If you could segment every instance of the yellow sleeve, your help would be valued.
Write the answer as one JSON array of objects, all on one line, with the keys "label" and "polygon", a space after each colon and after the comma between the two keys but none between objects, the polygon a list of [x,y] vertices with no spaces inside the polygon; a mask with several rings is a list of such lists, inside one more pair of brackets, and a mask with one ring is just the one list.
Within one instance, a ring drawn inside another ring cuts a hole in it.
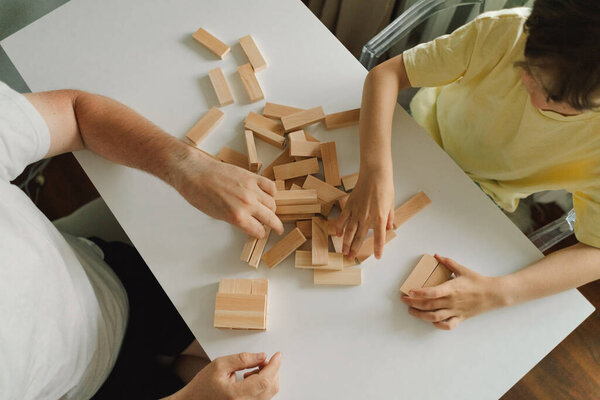
[{"label": "yellow sleeve", "polygon": [[594,188],[586,193],[580,192],[573,193],[573,204],[576,215],[575,228],[575,237],[581,242],[590,246],[600,248],[600,188]]}]

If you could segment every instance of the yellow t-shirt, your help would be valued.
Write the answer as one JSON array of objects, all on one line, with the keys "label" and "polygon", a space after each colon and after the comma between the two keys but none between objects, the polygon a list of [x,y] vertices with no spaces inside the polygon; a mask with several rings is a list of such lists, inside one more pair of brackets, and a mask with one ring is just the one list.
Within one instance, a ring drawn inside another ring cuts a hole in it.
[{"label": "yellow t-shirt", "polygon": [[576,116],[565,117],[559,114],[534,108],[520,77],[521,70],[513,63],[523,60],[526,35],[522,30],[530,11],[525,7],[483,14],[470,23],[450,34],[403,52],[408,77],[413,87],[423,87],[411,102],[411,110],[414,118],[474,181],[504,209],[514,212],[520,199],[538,191],[563,189],[572,193],[576,216],[575,233],[579,241],[600,248],[600,112],[588,111]]}]

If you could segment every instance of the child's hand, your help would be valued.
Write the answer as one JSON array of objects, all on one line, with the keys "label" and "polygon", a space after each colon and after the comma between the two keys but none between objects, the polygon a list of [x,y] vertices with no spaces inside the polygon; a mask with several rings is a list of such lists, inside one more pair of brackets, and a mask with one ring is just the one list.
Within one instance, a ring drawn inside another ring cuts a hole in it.
[{"label": "child's hand", "polygon": [[451,330],[464,320],[479,314],[505,305],[497,278],[483,276],[459,264],[453,260],[436,255],[436,259],[454,273],[456,277],[438,286],[410,290],[410,296],[402,296],[402,301],[410,306],[409,313],[422,320],[432,322],[437,329]]},{"label": "child's hand", "polygon": [[343,246],[343,254],[355,257],[370,228],[374,230],[374,254],[377,259],[381,258],[387,230],[392,229],[394,210],[394,188],[391,168],[387,171],[371,171],[361,168],[358,181],[338,219],[336,227],[338,236],[344,235]]}]

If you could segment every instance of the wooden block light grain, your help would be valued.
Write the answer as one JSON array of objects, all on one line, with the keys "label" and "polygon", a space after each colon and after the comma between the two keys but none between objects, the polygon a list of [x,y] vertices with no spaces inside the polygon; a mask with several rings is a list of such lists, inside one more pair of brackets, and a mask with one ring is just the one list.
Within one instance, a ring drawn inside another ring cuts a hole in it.
[{"label": "wooden block light grain", "polygon": [[233,97],[222,70],[222,69],[218,67],[211,70],[208,73],[209,78],[214,89],[220,105],[222,107],[233,103],[234,101]]},{"label": "wooden block light grain", "polygon": [[333,285],[356,286],[361,285],[362,281],[362,270],[359,268],[344,268],[343,270],[339,271],[320,270],[316,269],[314,271],[314,285]]},{"label": "wooden block light grain", "polygon": [[284,105],[273,103],[267,102],[264,107],[263,114],[266,117],[279,119],[284,116],[288,115],[293,114],[300,111],[304,111],[303,109]]},{"label": "wooden block light grain", "polygon": [[335,142],[326,142],[324,143],[320,143],[321,151],[321,157],[323,162],[323,166],[325,178],[325,182],[333,186],[337,186],[341,185],[336,147]]},{"label": "wooden block light grain", "polygon": [[247,57],[254,70],[254,71],[258,72],[267,68],[267,63],[264,58],[254,40],[250,34],[239,39],[239,43]]},{"label": "wooden block light grain", "polygon": [[277,180],[285,180],[293,178],[312,174],[320,172],[319,164],[317,158],[310,158],[305,160],[279,165],[273,168],[276,181]]},{"label": "wooden block light grain", "polygon": [[295,113],[286,115],[281,118],[285,131],[288,132],[298,130],[321,121],[326,117],[321,106],[319,106],[314,108],[297,112]]},{"label": "wooden block light grain", "polygon": [[264,99],[264,94],[256,77],[253,69],[250,64],[244,64],[238,68],[238,73],[242,82],[246,92],[251,102],[256,102]]},{"label": "wooden block light grain", "polygon": [[432,202],[427,195],[422,191],[412,197],[395,210],[394,217],[394,229],[398,228],[401,225],[413,216],[424,208]]},{"label": "wooden block light grain", "polygon": [[442,264],[438,262],[435,258],[425,253],[400,288],[400,291],[406,295],[409,295],[410,290],[417,288],[436,286],[450,279],[452,273]]},{"label": "wooden block light grain", "polygon": [[204,46],[214,54],[222,59],[230,52],[230,47],[202,28],[199,28],[192,36],[194,39]]},{"label": "wooden block light grain", "polygon": [[284,237],[270,249],[265,253],[263,254],[262,259],[270,268],[274,268],[276,266],[295,251],[299,247],[306,241],[306,239],[299,229],[295,228]]},{"label": "wooden block light grain", "polygon": [[212,107],[208,112],[201,117],[191,129],[187,132],[185,136],[197,146],[201,143],[204,138],[209,134],[220,121],[224,118],[225,114],[221,110],[216,107]]},{"label": "wooden block light grain", "polygon": [[359,124],[360,108],[341,112],[325,115],[325,125],[328,130],[341,128],[349,126],[355,125]]}]

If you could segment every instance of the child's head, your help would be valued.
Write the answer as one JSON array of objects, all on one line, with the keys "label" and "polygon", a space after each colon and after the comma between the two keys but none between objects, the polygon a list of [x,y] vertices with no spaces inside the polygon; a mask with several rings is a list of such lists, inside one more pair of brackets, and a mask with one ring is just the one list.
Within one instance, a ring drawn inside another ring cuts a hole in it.
[{"label": "child's head", "polygon": [[525,28],[528,34],[525,51],[525,61],[517,64],[523,68],[523,81],[530,94],[533,106],[566,114],[575,114],[582,111],[600,107],[600,0],[536,0]]}]

